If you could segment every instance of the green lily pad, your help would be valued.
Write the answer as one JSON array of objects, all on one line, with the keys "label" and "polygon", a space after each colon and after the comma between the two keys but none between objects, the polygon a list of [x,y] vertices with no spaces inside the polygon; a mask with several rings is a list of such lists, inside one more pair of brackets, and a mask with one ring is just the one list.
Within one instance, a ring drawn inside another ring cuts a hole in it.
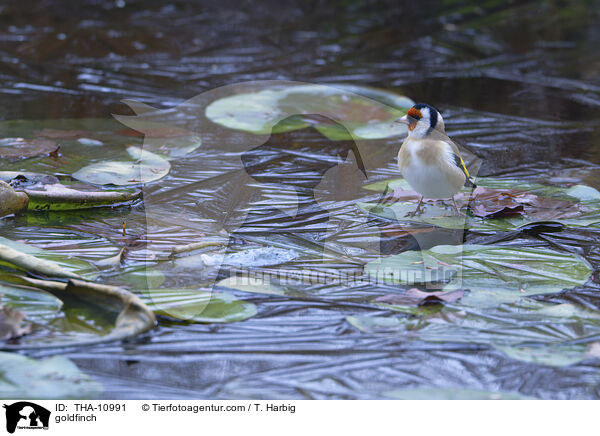
[{"label": "green lily pad", "polygon": [[210,323],[225,323],[245,320],[257,314],[257,307],[253,304],[236,298],[232,295],[227,293],[214,293],[189,289],[162,289],[146,291],[141,295],[147,306],[157,314],[191,322]]},{"label": "green lily pad", "polygon": [[75,364],[65,357],[59,356],[54,356],[46,359],[36,360],[14,353],[0,352],[0,367],[2,367],[2,376],[0,380],[0,397],[6,399],[88,399],[97,397],[102,391],[101,385],[79,370]]},{"label": "green lily pad", "polygon": [[[464,228],[474,231],[504,231],[513,230],[523,225],[538,221],[538,218],[519,215],[495,218],[482,218],[469,214],[465,217],[456,214],[450,201],[439,201],[434,204],[426,204],[425,211],[422,215],[414,217],[406,217],[407,213],[415,210],[416,202],[399,201],[392,203],[368,203],[362,202],[356,203],[360,208],[377,216],[396,221],[426,224],[452,229],[460,229]],[[581,206],[583,210],[580,216],[573,218],[543,218],[559,222],[571,227],[581,227],[593,225],[600,225],[600,192],[588,186],[580,185],[565,188],[509,179],[487,178],[482,177],[476,180],[477,186],[492,189],[522,190],[543,197],[570,201]],[[391,191],[396,189],[411,190],[410,185],[403,179],[394,179],[387,181],[382,181],[364,186],[367,190],[383,192],[386,188]],[[472,189],[466,187],[461,191],[467,198],[470,194]]]},{"label": "green lily pad", "polygon": [[108,185],[110,184],[120,186],[135,185],[152,182],[161,179],[169,173],[170,169],[170,163],[165,159],[153,153],[131,145],[127,150],[133,161],[128,162],[122,161],[109,161],[92,164],[85,167],[73,173],[73,177],[79,180],[89,183],[99,185]]},{"label": "green lily pad", "polygon": [[[205,110],[206,117],[216,123],[231,129],[241,130],[257,134],[279,133],[307,127],[309,123],[300,116],[292,117],[301,114],[320,114],[341,121],[345,128],[322,123],[310,123],[330,140],[343,140],[356,138],[375,139],[406,135],[406,126],[393,121],[403,115],[414,104],[412,100],[387,91],[364,87],[341,85],[332,86],[314,85],[296,85],[262,90],[225,97],[211,103]],[[282,119],[287,119],[286,123],[280,123]]]},{"label": "green lily pad", "polygon": [[492,307],[502,303],[515,301],[524,296],[557,292],[586,283],[592,272],[592,268],[586,260],[576,254],[559,252],[544,248],[514,247],[501,247],[481,245],[469,245],[457,246],[441,245],[425,251],[410,251],[369,262],[365,267],[365,273],[379,281],[409,285],[442,282],[445,290],[463,288],[471,291],[460,300],[463,305],[481,307]]}]

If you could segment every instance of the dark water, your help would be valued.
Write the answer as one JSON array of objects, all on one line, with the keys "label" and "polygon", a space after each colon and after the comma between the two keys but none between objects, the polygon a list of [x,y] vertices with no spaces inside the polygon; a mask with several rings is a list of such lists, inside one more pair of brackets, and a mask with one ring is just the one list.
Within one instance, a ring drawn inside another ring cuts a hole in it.
[{"label": "dark water", "polygon": [[[285,7],[278,2],[235,2],[83,1],[74,6],[24,0],[0,6],[0,95],[3,119],[109,118],[111,113],[131,113],[119,100],[132,97],[157,107],[170,107],[204,91],[235,82],[264,79],[283,79],[322,83],[350,83],[385,88],[437,106],[444,115],[449,136],[460,140],[484,161],[480,174],[585,183],[600,189],[600,59],[596,53],[600,40],[600,5],[597,1],[461,2],[405,2],[299,1]],[[345,322],[345,316],[380,313],[366,302],[370,289],[358,289],[311,299],[247,295],[243,297],[258,304],[260,314],[244,322],[223,325],[171,323],[163,319],[155,331],[133,342],[65,351],[70,358],[104,384],[106,398],[381,398],[385,391],[407,388],[444,387],[518,393],[539,398],[600,398],[600,376],[597,359],[559,368],[514,360],[497,351],[478,345],[408,342],[401,337],[377,336],[361,333]],[[125,214],[133,222],[144,214],[142,209],[106,212],[92,221],[88,214],[36,220],[38,245],[70,249],[57,226],[98,236],[91,242],[80,242],[78,254],[91,260],[106,257],[113,245],[123,242],[115,228]],[[282,244],[308,247],[328,223],[311,204],[305,203],[307,213],[281,231],[281,222],[258,218],[238,237],[243,244],[255,237],[279,238]],[[581,254],[598,269],[600,230],[591,228],[537,236],[513,235],[501,243],[509,245],[550,247]],[[574,290],[540,298],[552,302],[572,302],[600,310],[598,271],[593,282]],[[7,237],[24,238],[32,223],[16,221],[4,230]],[[384,251],[395,253],[415,246],[409,238],[390,238]],[[493,243],[497,234],[466,234],[467,243]],[[190,175],[183,162],[174,168],[167,185]],[[165,243],[186,243],[185,237],[165,229]],[[327,151],[311,147],[315,163],[331,156]],[[381,168],[381,177],[396,177],[393,161]],[[261,171],[268,176],[269,161]],[[132,265],[141,260],[131,254]]]}]

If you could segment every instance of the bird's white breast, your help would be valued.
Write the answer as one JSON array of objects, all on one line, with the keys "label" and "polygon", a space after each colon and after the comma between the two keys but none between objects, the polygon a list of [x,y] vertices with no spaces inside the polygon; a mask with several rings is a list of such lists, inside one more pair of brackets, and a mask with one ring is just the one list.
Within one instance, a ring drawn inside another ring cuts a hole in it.
[{"label": "bird's white breast", "polygon": [[404,143],[402,148],[407,147],[404,151],[405,158],[402,157],[402,152],[399,153],[399,168],[402,173],[404,178],[413,189],[426,198],[447,198],[451,197],[460,191],[465,182],[465,178],[461,171],[453,162],[453,157],[450,147],[446,144],[439,146],[438,151],[439,155],[434,159],[424,159],[420,148],[427,145],[421,141],[415,140]]}]

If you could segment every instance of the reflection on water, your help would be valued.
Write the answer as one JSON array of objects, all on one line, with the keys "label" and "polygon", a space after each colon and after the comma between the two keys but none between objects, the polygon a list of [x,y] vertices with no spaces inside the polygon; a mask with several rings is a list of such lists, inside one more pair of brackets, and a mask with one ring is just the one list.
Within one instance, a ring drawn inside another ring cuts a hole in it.
[{"label": "reflection on water", "polygon": [[[554,181],[559,184],[586,183],[598,188],[600,91],[600,62],[595,54],[600,38],[597,1],[559,2],[443,2],[425,7],[414,2],[300,2],[285,10],[275,1],[201,3],[150,1],[89,1],[67,6],[44,0],[44,14],[36,13],[40,2],[24,0],[0,8],[0,95],[3,120],[109,117],[111,113],[128,113],[120,99],[135,98],[157,107],[170,107],[210,88],[247,80],[280,79],[378,86],[433,104],[442,110],[450,136],[462,141],[485,161],[479,175],[500,175]],[[597,361],[588,360],[563,368],[520,362],[481,345],[407,342],[398,337],[362,334],[345,322],[345,316],[387,313],[367,304],[368,298],[385,293],[387,285],[304,290],[312,297],[297,299],[281,296],[243,295],[259,307],[259,315],[241,323],[206,325],[162,322],[156,331],[131,343],[70,350],[66,354],[104,383],[107,397],[318,398],[381,398],[387,390],[439,386],[510,392],[541,398],[600,398]],[[328,233],[327,215],[313,192],[336,152],[322,149],[321,139],[303,136],[303,161],[291,159],[280,149],[267,147],[246,156],[252,178],[271,183],[287,177],[288,192],[276,186],[265,194],[280,201],[293,194],[299,199],[299,214],[293,219],[267,207],[257,207],[231,242],[231,251],[267,242],[299,250],[305,257],[290,262],[290,269],[310,266],[323,257],[323,245]],[[94,260],[114,255],[119,247],[128,246],[127,260],[121,273],[104,273],[102,281],[118,283],[145,260],[145,218],[143,204],[124,209],[25,216],[1,223],[2,235]],[[379,234],[381,253],[397,253],[416,246],[414,237],[385,222],[374,221],[368,231],[353,221],[353,203],[336,205],[336,217],[348,231],[328,240],[329,248],[343,259],[345,247],[355,245],[366,260],[372,248],[361,243]],[[558,248],[584,255],[597,269],[600,262],[598,229],[571,230],[542,236],[512,235],[500,243]],[[577,303],[600,309],[598,274],[593,282],[564,294],[544,296],[544,301]],[[155,242],[167,253],[172,246],[191,242],[166,213]],[[173,170],[160,188],[166,191],[199,177],[194,162],[173,161]],[[399,145],[393,140],[381,141],[379,179],[396,177],[394,151]],[[115,135],[113,121],[100,136],[113,150],[141,139]],[[218,156],[200,148],[194,156],[207,161],[202,178],[221,171]],[[468,233],[467,243],[498,243],[498,234]],[[168,277],[165,286],[190,285],[195,277]],[[217,179],[196,192],[199,201],[216,188]],[[55,163],[65,174],[76,168],[73,161]],[[62,127],[49,121],[47,127],[71,129],[84,128],[71,121]],[[75,141],[63,141],[63,151],[78,150]],[[94,159],[104,159],[103,150],[86,150]],[[47,161],[41,161],[36,171],[53,171]],[[336,266],[351,269],[357,266],[345,259]],[[18,122],[2,136],[17,134]],[[121,223],[126,220],[127,232],[122,235]],[[74,230],[81,239],[69,240]],[[104,131],[98,124],[88,129]]]}]

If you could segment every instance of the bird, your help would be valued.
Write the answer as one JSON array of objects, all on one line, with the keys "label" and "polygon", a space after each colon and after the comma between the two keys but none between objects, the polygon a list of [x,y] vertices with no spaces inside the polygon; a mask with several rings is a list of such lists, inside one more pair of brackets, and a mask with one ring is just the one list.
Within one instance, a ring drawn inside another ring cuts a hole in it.
[{"label": "bird", "polygon": [[470,179],[470,174],[455,143],[446,135],[444,121],[439,111],[429,104],[417,103],[409,109],[406,115],[396,121],[408,124],[408,136],[404,141],[398,153],[398,167],[407,183],[421,196],[415,211],[407,213],[406,216],[418,216],[424,212],[422,205],[424,198],[439,199],[451,198],[457,213],[463,215],[456,204],[454,195],[459,192],[466,183],[474,184]]}]

